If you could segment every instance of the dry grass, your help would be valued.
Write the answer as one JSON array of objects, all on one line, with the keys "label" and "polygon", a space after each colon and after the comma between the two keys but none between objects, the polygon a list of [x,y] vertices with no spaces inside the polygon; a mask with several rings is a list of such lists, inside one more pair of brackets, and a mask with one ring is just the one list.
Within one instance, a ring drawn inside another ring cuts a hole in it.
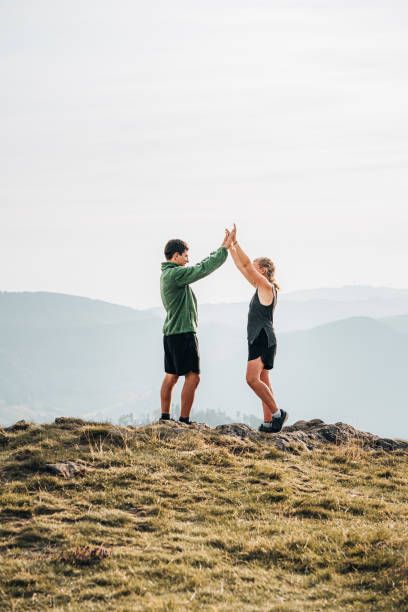
[{"label": "dry grass", "polygon": [[[12,610],[177,610],[242,611],[337,610],[400,610],[408,608],[407,454],[363,450],[360,446],[325,446],[318,452],[284,455],[264,443],[257,444],[215,434],[188,430],[178,436],[166,427],[137,430],[67,421],[59,425],[33,426],[26,430],[0,431],[0,610]],[[94,469],[69,481],[44,472],[44,464],[61,460],[81,461]],[[95,562],[78,564],[63,561],[71,556],[101,547],[108,552]]]}]

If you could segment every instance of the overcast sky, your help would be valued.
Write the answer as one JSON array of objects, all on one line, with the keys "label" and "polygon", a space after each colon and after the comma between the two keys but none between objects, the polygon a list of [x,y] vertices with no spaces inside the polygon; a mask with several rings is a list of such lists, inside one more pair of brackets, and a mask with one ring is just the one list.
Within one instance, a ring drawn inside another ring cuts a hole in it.
[{"label": "overcast sky", "polygon": [[[0,4],[0,157],[2,173],[0,187],[0,291],[45,290],[89,296],[142,308],[160,303],[158,284],[163,246],[168,237],[181,237],[190,243],[190,261],[198,261],[221,243],[224,227],[236,220],[241,244],[251,257],[266,255],[276,260],[278,280],[285,290],[359,283],[407,288],[408,166],[408,3],[404,0],[262,0],[119,0],[2,0]],[[195,285],[200,301],[221,302],[247,300],[252,290],[228,261],[219,272]]]}]

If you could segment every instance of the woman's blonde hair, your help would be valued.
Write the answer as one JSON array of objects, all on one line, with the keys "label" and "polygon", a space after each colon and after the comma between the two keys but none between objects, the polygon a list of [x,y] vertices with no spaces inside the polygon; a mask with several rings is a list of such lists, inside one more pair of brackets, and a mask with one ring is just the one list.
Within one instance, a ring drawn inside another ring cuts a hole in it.
[{"label": "woman's blonde hair", "polygon": [[265,269],[265,275],[268,280],[274,285],[277,290],[281,290],[275,279],[275,265],[273,261],[269,258],[265,257],[261,257],[256,260],[260,267]]}]

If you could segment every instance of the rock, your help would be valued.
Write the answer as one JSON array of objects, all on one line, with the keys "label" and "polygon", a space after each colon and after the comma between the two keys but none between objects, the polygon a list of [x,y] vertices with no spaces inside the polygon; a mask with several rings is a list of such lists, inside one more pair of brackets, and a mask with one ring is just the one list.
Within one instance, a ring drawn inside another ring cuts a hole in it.
[{"label": "rock", "polygon": [[71,478],[84,473],[90,469],[89,467],[84,465],[68,461],[66,462],[60,462],[53,464],[46,464],[44,467],[45,470],[50,472],[55,475],[62,476],[65,478]]},{"label": "rock", "polygon": [[313,419],[307,422],[306,423],[308,427],[312,427],[317,425],[324,424],[324,421],[320,419]]},{"label": "rock", "polygon": [[407,441],[387,439],[383,438],[379,438],[374,442],[376,442],[376,446],[385,450],[404,450],[408,448],[408,443]]},{"label": "rock", "polygon": [[14,432],[15,431],[21,431],[29,429],[33,424],[24,420],[20,420],[11,426],[7,428],[6,427],[6,431]]},{"label": "rock", "polygon": [[193,421],[190,426],[182,423],[179,423],[181,426],[186,427],[189,429],[204,430],[212,430],[212,428],[206,424],[205,423],[195,422]]},{"label": "rock", "polygon": [[286,452],[296,452],[300,450],[311,450],[319,448],[323,444],[343,445],[353,441],[358,442],[365,448],[382,449],[386,451],[399,450],[408,450],[408,442],[404,441],[381,438],[373,434],[357,430],[350,425],[340,422],[333,424],[326,424],[320,419],[315,419],[308,421],[297,421],[294,425],[285,427],[278,434],[269,434],[261,433],[245,424],[236,423],[216,426],[215,430],[222,434],[255,440],[261,440],[268,441],[279,450]]},{"label": "rock", "polygon": [[262,439],[263,435],[255,429],[246,424],[240,423],[232,423],[230,424],[219,425],[215,427],[215,431],[219,432],[219,433],[231,436],[237,436],[243,439],[248,438],[252,440],[258,440]]},{"label": "rock", "polygon": [[63,417],[57,417],[54,422],[62,428],[65,429],[69,429],[77,427],[86,425],[85,421],[79,418]]},{"label": "rock", "polygon": [[300,420],[294,423],[293,425],[284,427],[283,430],[286,431],[295,431],[307,429],[320,425],[325,423],[320,419],[314,419],[310,421],[308,421]]},{"label": "rock", "polygon": [[192,429],[207,430],[213,429],[209,426],[207,424],[193,421],[191,424],[186,424],[174,419],[161,419],[161,417],[157,423],[159,425],[164,425],[173,429],[177,429],[188,430]]}]

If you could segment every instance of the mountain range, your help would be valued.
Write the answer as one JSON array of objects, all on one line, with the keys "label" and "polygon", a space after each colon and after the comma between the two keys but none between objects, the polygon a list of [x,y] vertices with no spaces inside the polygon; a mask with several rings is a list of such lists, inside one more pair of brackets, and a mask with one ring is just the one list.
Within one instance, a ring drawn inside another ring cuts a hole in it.
[{"label": "mountain range", "polygon": [[[159,416],[159,390],[163,374],[161,325],[162,313],[159,309],[139,310],[75,296],[47,293],[0,293],[0,425],[7,425],[21,418],[41,422],[63,415],[117,421],[121,415],[132,413],[135,419],[153,420]],[[278,403],[290,413],[290,420],[321,418],[326,421],[343,421],[384,436],[408,437],[408,419],[406,408],[406,373],[408,369],[408,291],[357,287],[282,295],[277,309],[278,353],[271,379]],[[246,421],[250,415],[261,415],[260,403],[245,383],[246,351],[245,324],[247,304],[200,305],[200,343],[202,363],[202,376],[197,398],[197,410],[220,410],[237,420]],[[173,402],[179,403],[179,388]]]}]

